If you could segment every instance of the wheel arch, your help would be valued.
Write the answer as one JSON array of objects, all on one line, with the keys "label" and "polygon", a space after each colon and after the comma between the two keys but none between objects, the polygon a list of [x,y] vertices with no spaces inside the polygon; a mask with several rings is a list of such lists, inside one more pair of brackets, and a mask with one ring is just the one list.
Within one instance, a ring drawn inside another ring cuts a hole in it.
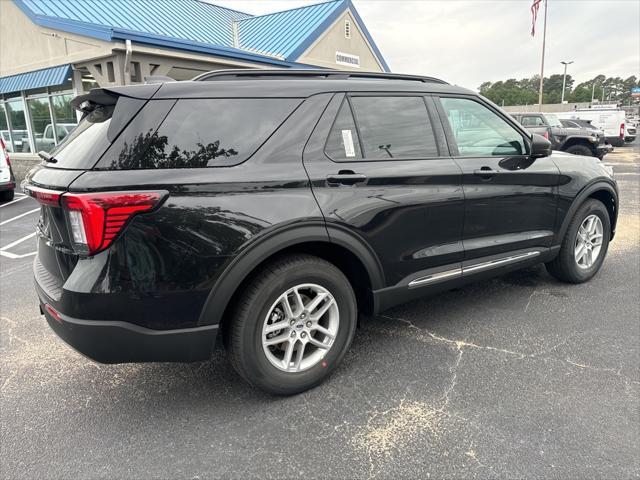
[{"label": "wheel arch", "polygon": [[378,260],[364,240],[346,231],[336,230],[330,235],[324,223],[319,222],[314,224],[297,225],[281,228],[262,238],[256,240],[229,263],[212,288],[201,312],[198,325],[220,324],[224,330],[224,321],[229,318],[238,295],[264,265],[283,255],[290,253],[305,253],[322,258],[332,263],[342,271],[349,280],[355,291],[359,310],[368,314],[373,313],[375,308],[372,290],[382,288],[384,284],[383,273]]},{"label": "wheel arch", "polygon": [[594,147],[592,143],[585,137],[580,137],[572,136],[574,137],[569,137],[564,140],[561,150],[565,151],[569,148],[576,145],[580,145],[585,147],[589,149],[590,151],[594,152]]},{"label": "wheel arch", "polygon": [[561,242],[573,217],[578,209],[587,199],[592,198],[601,201],[605,206],[609,214],[611,233],[610,239],[614,238],[617,220],[619,204],[618,203],[618,195],[615,187],[607,181],[601,180],[586,186],[574,199],[563,221],[556,243]]}]

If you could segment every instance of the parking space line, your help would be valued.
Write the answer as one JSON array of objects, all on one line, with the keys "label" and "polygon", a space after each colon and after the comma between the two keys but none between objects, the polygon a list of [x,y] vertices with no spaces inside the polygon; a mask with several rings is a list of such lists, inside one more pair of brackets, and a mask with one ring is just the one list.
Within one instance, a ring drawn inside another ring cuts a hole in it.
[{"label": "parking space line", "polygon": [[2,222],[0,222],[0,226],[2,226],[13,221],[35,212],[40,211],[40,207],[35,209],[31,210],[19,215],[15,217],[13,217]]},{"label": "parking space line", "polygon": [[31,252],[24,254],[16,254],[9,252],[1,250],[0,251],[0,256],[2,256],[6,257],[10,259],[19,259],[35,255],[38,253],[36,252]]},{"label": "parking space line", "polygon": [[2,205],[0,205],[0,208],[2,208],[10,205],[25,199],[25,198],[29,198],[25,195],[23,195],[12,201]]},{"label": "parking space line", "polygon": [[37,232],[34,232],[21,238],[5,246],[0,248],[0,251],[4,251],[9,249],[35,236]]}]

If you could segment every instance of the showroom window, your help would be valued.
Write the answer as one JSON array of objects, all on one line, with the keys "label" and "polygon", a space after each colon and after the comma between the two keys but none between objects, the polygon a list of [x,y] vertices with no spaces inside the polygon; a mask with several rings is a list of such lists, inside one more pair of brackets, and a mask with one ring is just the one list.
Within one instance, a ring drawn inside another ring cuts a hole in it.
[{"label": "showroom window", "polygon": [[34,153],[43,150],[49,152],[77,125],[77,116],[70,103],[73,97],[69,83],[58,87],[44,88],[6,95],[0,98],[0,134],[10,152]]}]

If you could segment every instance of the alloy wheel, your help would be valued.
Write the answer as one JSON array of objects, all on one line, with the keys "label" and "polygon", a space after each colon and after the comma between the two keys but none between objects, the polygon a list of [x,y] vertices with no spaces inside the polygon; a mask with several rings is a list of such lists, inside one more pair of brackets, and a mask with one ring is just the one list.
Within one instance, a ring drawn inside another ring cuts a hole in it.
[{"label": "alloy wheel", "polygon": [[586,217],[583,221],[577,233],[574,249],[574,258],[579,268],[586,269],[592,267],[599,257],[602,248],[603,232],[603,223],[597,215],[593,214]]},{"label": "alloy wheel", "polygon": [[261,337],[263,350],[269,362],[278,369],[287,372],[299,372],[309,369],[322,361],[334,343],[339,327],[339,310],[335,298],[326,288],[316,284],[300,284],[289,289],[280,295],[270,308],[264,320]]}]

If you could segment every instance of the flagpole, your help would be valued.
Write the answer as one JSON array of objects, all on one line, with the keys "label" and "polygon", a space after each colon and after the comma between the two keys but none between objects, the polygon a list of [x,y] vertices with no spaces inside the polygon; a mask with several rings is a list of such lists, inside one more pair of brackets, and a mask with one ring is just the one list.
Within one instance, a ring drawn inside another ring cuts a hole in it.
[{"label": "flagpole", "polygon": [[538,103],[539,107],[539,111],[542,111],[543,91],[544,68],[545,52],[546,37],[547,17],[547,0],[544,0],[544,20],[543,35],[542,52],[541,67],[539,85],[539,101]]}]

